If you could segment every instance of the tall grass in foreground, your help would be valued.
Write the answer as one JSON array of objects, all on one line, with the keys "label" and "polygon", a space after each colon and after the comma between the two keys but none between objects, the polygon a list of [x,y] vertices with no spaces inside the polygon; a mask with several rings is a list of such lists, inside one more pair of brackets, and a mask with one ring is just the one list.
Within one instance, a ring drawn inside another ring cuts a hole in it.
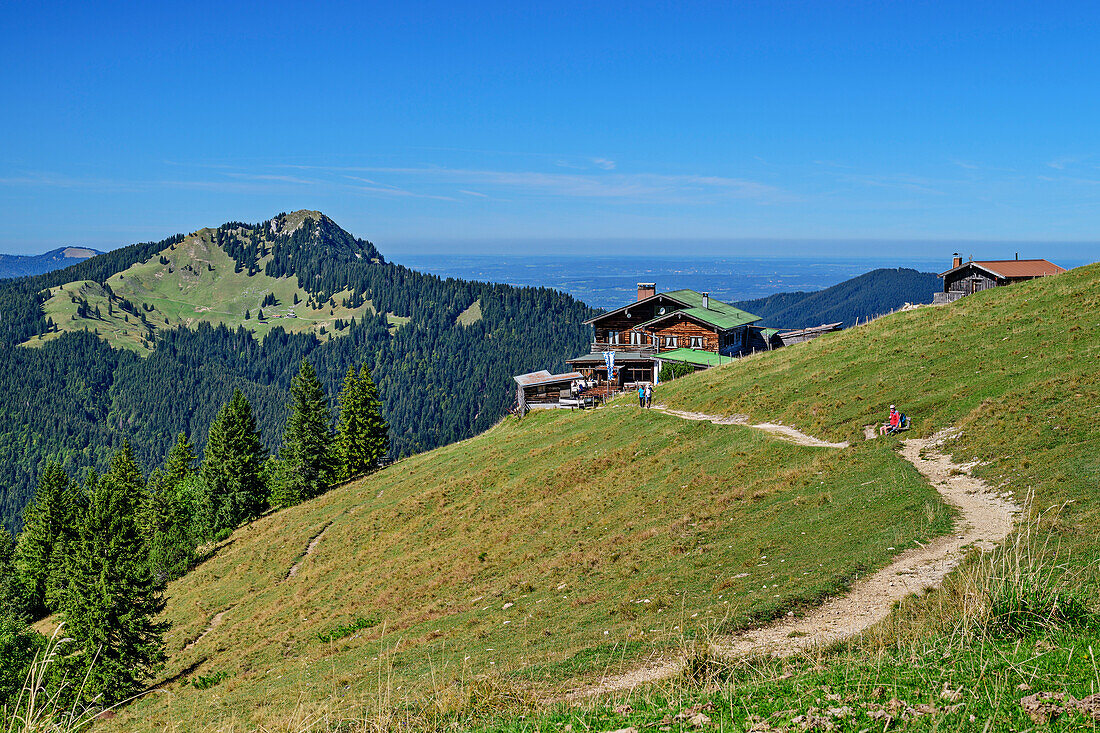
[{"label": "tall grass in foreground", "polygon": [[1082,570],[1071,570],[1061,559],[1060,548],[1053,546],[1051,531],[1040,532],[1041,515],[1037,515],[1017,531],[1011,541],[971,573],[979,576],[972,583],[977,590],[975,603],[970,604],[970,624],[996,636],[1019,637],[1038,632],[1079,628],[1092,621],[1089,596]]},{"label": "tall grass in foreground", "polygon": [[972,641],[977,637],[1000,638],[1021,638],[1043,632],[1069,631],[1098,622],[1094,584],[1100,576],[1100,563],[1071,563],[1068,554],[1063,551],[1055,533],[1062,507],[1053,507],[1044,512],[1033,510],[1033,497],[1029,497],[1022,513],[1023,520],[1005,543],[992,552],[970,557],[958,570],[947,577],[942,587],[922,595],[903,599],[888,618],[852,643],[868,652],[880,652],[890,647],[937,637],[958,637],[960,641]]},{"label": "tall grass in foreground", "polygon": [[[66,707],[65,701],[71,689],[64,677],[57,685],[50,684],[58,666],[61,646],[67,641],[61,635],[63,628],[62,623],[53,633],[45,648],[35,656],[29,669],[23,686],[11,708],[0,709],[0,718],[7,733],[73,733],[87,727],[95,720],[96,711],[75,702]],[[81,700],[86,677],[73,699]]]}]

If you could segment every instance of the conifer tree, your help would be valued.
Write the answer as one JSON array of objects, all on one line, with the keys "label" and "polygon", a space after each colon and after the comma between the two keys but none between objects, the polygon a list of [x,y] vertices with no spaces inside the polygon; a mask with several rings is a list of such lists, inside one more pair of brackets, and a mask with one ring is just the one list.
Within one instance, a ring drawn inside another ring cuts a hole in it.
[{"label": "conifer tree", "polygon": [[142,688],[142,682],[162,666],[165,656],[163,636],[168,624],[153,620],[164,608],[164,583],[153,576],[148,563],[148,545],[138,521],[145,486],[141,471],[127,442],[112,458],[109,471],[96,481],[69,566],[69,584],[65,591],[61,610],[68,634],[79,651],[66,657],[64,661],[77,678],[88,677],[83,693],[87,698],[109,703],[127,698]]},{"label": "conifer tree", "polygon": [[55,570],[55,545],[61,541],[71,514],[66,503],[73,481],[57,462],[50,462],[42,472],[33,503],[29,504],[24,513],[24,528],[20,535],[15,562],[28,612],[35,616],[41,615],[52,609],[47,602],[47,590],[50,582],[51,570]]},{"label": "conifer tree", "polygon": [[190,497],[184,496],[181,491],[182,483],[193,475],[195,457],[192,445],[185,433],[180,433],[175,444],[168,454],[163,472],[156,469],[148,482],[143,517],[143,527],[150,544],[150,564],[155,576],[160,580],[166,581],[181,577],[191,566],[199,539],[194,533]]},{"label": "conifer tree", "polygon": [[210,429],[202,466],[202,475],[209,489],[214,515],[214,532],[236,528],[241,522],[253,519],[263,512],[267,502],[267,490],[261,478],[261,472],[266,452],[261,444],[255,418],[250,405],[239,388],[218,414]]},{"label": "conifer tree", "polygon": [[284,433],[281,457],[283,463],[278,503],[284,506],[318,496],[326,491],[335,479],[336,469],[332,445],[331,413],[328,400],[311,363],[303,358],[299,372],[292,380],[290,413]]},{"label": "conifer tree", "polygon": [[167,455],[164,474],[167,485],[174,486],[194,472],[196,459],[194,448],[186,433],[180,431],[176,442]]},{"label": "conifer tree", "polygon": [[50,559],[50,570],[46,590],[46,607],[52,611],[59,609],[68,580],[68,564],[72,556],[87,506],[87,497],[91,488],[99,478],[94,470],[89,472],[83,487],[71,480],[62,498],[63,509],[60,533],[53,544]]},{"label": "conifer tree", "polygon": [[5,527],[0,526],[0,620],[6,619],[20,619],[23,615],[24,606],[15,571],[15,542]]},{"label": "conifer tree", "polygon": [[381,405],[376,387],[365,363],[357,376],[353,367],[349,367],[339,398],[340,406],[340,415],[336,445],[340,479],[345,480],[373,469],[389,449],[388,425],[381,414]]}]

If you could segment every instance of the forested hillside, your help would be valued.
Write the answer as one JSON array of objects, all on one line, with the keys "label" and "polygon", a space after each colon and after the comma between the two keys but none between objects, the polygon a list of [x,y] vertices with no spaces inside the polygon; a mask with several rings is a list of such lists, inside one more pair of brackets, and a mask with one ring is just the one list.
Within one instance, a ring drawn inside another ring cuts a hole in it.
[{"label": "forested hillside", "polygon": [[350,364],[367,363],[379,388],[391,429],[392,455],[406,455],[474,435],[492,425],[512,404],[511,374],[564,367],[564,360],[587,348],[589,308],[560,292],[437,278],[386,261],[371,242],[353,237],[318,212],[297,212],[255,225],[236,223],[123,248],[44,275],[0,282],[0,521],[14,528],[47,459],[56,459],[71,472],[105,467],[109,456],[128,438],[138,459],[146,466],[157,464],[179,431],[190,433],[199,449],[216,411],[238,387],[253,405],[265,445],[278,445],[287,414],[287,389],[304,356],[313,362],[328,393],[335,395]]},{"label": "forested hillside", "polygon": [[820,291],[780,293],[763,298],[737,302],[736,306],[762,317],[763,325],[779,328],[802,328],[842,321],[846,327],[853,325],[857,319],[861,321],[896,310],[907,303],[931,303],[934,293],[942,289],[942,281],[933,273],[924,273],[911,269],[900,268],[896,269],[877,269]]}]

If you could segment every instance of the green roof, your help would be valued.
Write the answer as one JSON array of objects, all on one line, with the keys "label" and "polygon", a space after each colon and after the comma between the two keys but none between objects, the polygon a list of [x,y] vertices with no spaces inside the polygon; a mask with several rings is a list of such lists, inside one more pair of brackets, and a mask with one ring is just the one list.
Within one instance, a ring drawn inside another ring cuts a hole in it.
[{"label": "green roof", "polygon": [[760,317],[737,308],[714,298],[710,296],[707,308],[703,308],[703,297],[701,293],[687,289],[666,292],[661,294],[681,302],[689,307],[682,310],[674,311],[650,320],[641,326],[646,326],[668,318],[676,314],[684,314],[721,330],[726,330],[760,321]]},{"label": "green roof", "polygon": [[680,362],[702,366],[713,366],[733,361],[733,357],[723,356],[713,352],[684,348],[679,348],[671,351],[658,353],[654,358],[664,360]]},{"label": "green roof", "polygon": [[779,333],[779,329],[771,328],[761,328],[760,332],[762,336],[765,340],[770,340],[771,337]]}]

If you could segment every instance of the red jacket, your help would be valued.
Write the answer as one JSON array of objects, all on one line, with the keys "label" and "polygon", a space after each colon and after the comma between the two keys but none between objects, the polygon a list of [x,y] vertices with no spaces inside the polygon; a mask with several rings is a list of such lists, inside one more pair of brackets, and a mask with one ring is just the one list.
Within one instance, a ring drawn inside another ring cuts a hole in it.
[{"label": "red jacket", "polygon": [[896,410],[891,410],[889,421],[891,426],[898,426],[900,419],[900,413]]}]

